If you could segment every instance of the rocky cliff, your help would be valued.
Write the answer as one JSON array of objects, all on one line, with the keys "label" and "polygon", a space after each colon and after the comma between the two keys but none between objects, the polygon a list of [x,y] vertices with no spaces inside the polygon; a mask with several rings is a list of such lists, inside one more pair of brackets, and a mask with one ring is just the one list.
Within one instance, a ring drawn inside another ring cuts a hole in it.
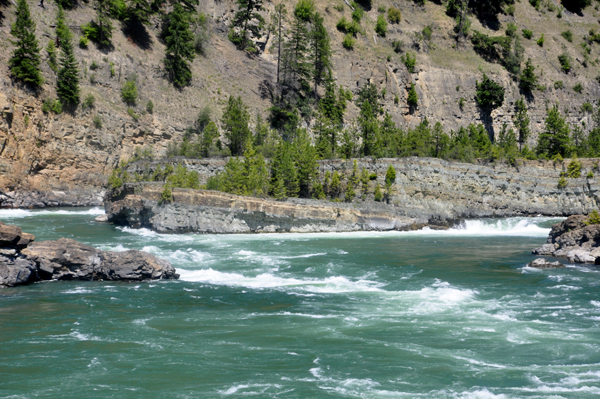
[{"label": "rocky cliff", "polygon": [[[93,106],[59,114],[42,112],[43,100],[56,98],[56,76],[46,62],[47,54],[42,50],[42,72],[47,81],[39,92],[33,92],[10,78],[7,63],[13,48],[9,40],[3,40],[0,47],[0,192],[21,191],[38,193],[42,198],[50,191],[70,192],[79,188],[97,194],[110,172],[121,160],[130,158],[136,147],[151,146],[156,154],[163,155],[170,140],[179,140],[204,106],[209,106],[217,122],[228,95],[240,95],[253,113],[265,114],[270,102],[276,70],[274,36],[267,32],[258,44],[259,54],[251,57],[238,50],[227,40],[228,25],[236,9],[233,1],[201,0],[198,9],[207,14],[209,39],[204,54],[196,58],[192,65],[193,80],[190,86],[178,91],[165,78],[162,61],[165,47],[159,38],[160,20],[155,17],[147,28],[148,39],[141,44],[116,22],[111,50],[99,50],[93,45],[75,50],[80,65],[82,99],[91,94],[96,98]],[[497,134],[503,124],[513,125],[514,101],[522,96],[517,84],[500,64],[486,61],[474,52],[469,41],[457,42],[453,31],[454,19],[445,14],[443,4],[427,2],[421,7],[410,1],[395,2],[382,0],[365,13],[354,50],[346,50],[341,45],[343,34],[334,27],[342,16],[349,19],[352,11],[347,2],[327,0],[316,2],[316,9],[323,15],[333,48],[333,73],[337,83],[356,93],[367,81],[375,84],[381,93],[384,107],[401,127],[414,126],[424,118],[442,122],[447,131],[472,123],[482,123]],[[517,26],[517,36],[524,28],[533,31],[533,41],[521,37],[525,59],[531,57],[540,75],[540,88],[526,98],[534,132],[529,144],[533,146],[537,134],[542,128],[547,106],[558,102],[570,123],[584,123],[584,131],[592,126],[589,114],[581,108],[585,102],[594,103],[600,95],[600,84],[595,79],[599,71],[597,44],[591,43],[589,55],[579,45],[590,29],[597,28],[598,11],[590,6],[578,15],[563,9],[559,17],[545,5],[537,11],[526,1],[516,2],[513,14],[499,14],[495,24],[487,24],[472,16],[472,28],[494,36],[502,35],[509,22]],[[490,115],[481,112],[474,101],[475,81],[480,80],[484,71],[507,89],[504,104]],[[44,10],[31,1],[30,5],[41,47],[54,38],[55,6],[49,3]],[[402,11],[400,24],[391,24],[385,37],[376,36],[373,29],[380,9],[394,5]],[[92,5],[84,2],[67,12],[67,22],[78,36],[81,24],[89,22],[95,15]],[[121,86],[128,79],[137,81],[139,97],[130,114],[120,95]],[[14,17],[14,5],[0,1],[0,36],[7,39]],[[415,53],[417,61],[415,72],[410,74],[392,47],[392,42],[403,43],[403,52]],[[412,111],[405,103],[410,83],[415,83],[420,105]],[[556,57],[564,52],[573,59],[573,69],[568,75],[561,71]],[[357,107],[350,103],[346,120],[350,123],[357,114]],[[267,0],[264,14],[268,21],[275,4]],[[570,30],[574,38],[570,43],[560,35]],[[542,48],[535,42],[543,33],[547,39]],[[153,113],[145,112],[149,99],[154,103]],[[431,38],[423,37],[424,27],[431,27]],[[3,201],[0,205],[12,206],[20,202]],[[583,86],[580,93],[572,90],[579,83]],[[314,121],[302,122],[310,129]],[[48,203],[56,202],[50,193]],[[64,204],[77,202],[69,198]]]},{"label": "rocky cliff", "polygon": [[[160,204],[163,185],[156,183],[127,184],[124,188],[108,194],[105,207],[111,221],[136,227],[147,227],[163,232],[188,232],[225,233],[287,231],[340,231],[410,229],[425,226],[446,227],[463,218],[549,215],[558,216],[589,212],[600,205],[597,184],[588,178],[569,179],[566,187],[558,188],[558,181],[564,165],[547,162],[529,162],[517,168],[501,165],[481,165],[452,162],[428,158],[405,158],[401,159],[357,159],[357,166],[377,175],[376,179],[371,182],[369,194],[350,203],[295,199],[284,201],[244,197],[204,190],[173,189],[173,203]],[[390,164],[396,169],[396,178],[387,202],[374,202],[373,189],[376,184],[384,185],[385,173]],[[188,169],[198,171],[202,181],[223,167],[223,160],[189,160],[185,163]],[[353,160],[347,161],[320,161],[320,175],[328,171],[337,171],[346,177],[352,172]],[[141,162],[130,166],[132,172],[147,173],[159,164]],[[597,166],[591,160],[585,160],[583,167],[584,172]]]}]

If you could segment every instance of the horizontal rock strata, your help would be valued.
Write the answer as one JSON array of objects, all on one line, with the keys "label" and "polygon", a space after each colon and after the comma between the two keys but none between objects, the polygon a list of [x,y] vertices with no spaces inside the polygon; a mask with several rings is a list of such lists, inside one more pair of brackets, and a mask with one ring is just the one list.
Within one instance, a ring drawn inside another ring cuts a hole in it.
[{"label": "horizontal rock strata", "polygon": [[567,258],[570,262],[577,263],[583,263],[600,264],[600,225],[596,224],[587,224],[588,218],[583,215],[573,215],[560,223],[553,226],[548,238],[547,243],[532,251],[533,254]]},{"label": "horizontal rock strata", "polygon": [[34,238],[31,234],[22,233],[19,227],[6,225],[0,222],[0,287],[5,286],[9,287],[44,280],[115,280],[138,281],[162,279],[175,279],[179,277],[170,263],[145,252],[134,250],[119,252],[101,251],[73,240],[64,238],[54,241],[32,242]]}]

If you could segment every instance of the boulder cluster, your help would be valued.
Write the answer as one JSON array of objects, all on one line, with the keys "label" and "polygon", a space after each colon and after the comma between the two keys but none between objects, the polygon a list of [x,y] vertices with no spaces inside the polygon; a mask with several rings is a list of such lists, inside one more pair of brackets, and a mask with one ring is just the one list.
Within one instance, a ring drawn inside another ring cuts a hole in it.
[{"label": "boulder cluster", "polygon": [[18,227],[0,222],[0,287],[6,286],[10,287],[45,280],[114,280],[137,281],[164,279],[177,279],[179,276],[171,264],[148,253],[135,250],[120,252],[102,251],[70,239],[62,238],[55,241],[34,242],[35,236],[24,232]]},{"label": "boulder cluster", "polygon": [[533,254],[538,255],[558,257],[564,257],[573,263],[577,263],[600,264],[600,224],[590,224],[587,216],[581,215],[574,215],[569,217],[560,223],[553,226],[550,233],[546,244],[532,251]]}]

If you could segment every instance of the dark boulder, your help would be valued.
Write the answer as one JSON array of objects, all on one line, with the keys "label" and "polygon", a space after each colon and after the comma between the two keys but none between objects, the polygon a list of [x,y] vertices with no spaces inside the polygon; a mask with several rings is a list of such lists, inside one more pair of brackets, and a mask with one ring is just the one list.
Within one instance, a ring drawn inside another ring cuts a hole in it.
[{"label": "dark boulder", "polygon": [[35,263],[28,259],[19,257],[0,255],[0,287],[5,286],[9,287],[34,282],[39,280]]}]

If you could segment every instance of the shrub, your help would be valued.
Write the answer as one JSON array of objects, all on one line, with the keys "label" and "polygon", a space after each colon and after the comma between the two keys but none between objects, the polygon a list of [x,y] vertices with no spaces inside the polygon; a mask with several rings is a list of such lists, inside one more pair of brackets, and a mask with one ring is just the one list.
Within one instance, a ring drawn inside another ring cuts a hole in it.
[{"label": "shrub", "polygon": [[353,12],[352,13],[352,18],[355,22],[360,23],[364,15],[364,10],[358,4],[357,6],[355,2],[354,4],[355,4],[354,8],[355,8]]},{"label": "shrub", "polygon": [[565,31],[560,34],[569,42],[572,42],[573,40],[573,35],[571,31],[569,30]]},{"label": "shrub", "polygon": [[517,27],[515,23],[509,22],[505,31],[506,35],[510,37],[514,37],[517,30]]},{"label": "shrub", "polygon": [[168,185],[165,185],[161,194],[160,204],[168,203],[173,201],[173,198],[172,191]]},{"label": "shrub", "polygon": [[418,95],[416,91],[414,83],[411,82],[411,85],[408,93],[407,102],[410,106],[417,106],[418,104]]},{"label": "shrub", "polygon": [[151,114],[153,114],[153,112],[154,106],[152,101],[150,100],[149,100],[146,106],[146,111]]},{"label": "shrub", "polygon": [[388,19],[390,23],[396,24],[400,23],[401,19],[401,12],[398,8],[394,7],[390,7],[388,10]]},{"label": "shrub", "polygon": [[463,108],[464,110],[465,100],[462,96],[458,101],[459,108],[460,108],[462,112]]},{"label": "shrub", "polygon": [[554,85],[555,90],[563,89],[564,88],[564,84],[563,81],[556,81],[555,80]]},{"label": "shrub", "polygon": [[588,216],[587,224],[600,224],[600,214],[594,209]]},{"label": "shrub", "polygon": [[101,117],[97,114],[95,114],[93,118],[93,120],[94,126],[98,129],[102,128],[102,122]]},{"label": "shrub", "polygon": [[540,9],[541,4],[541,0],[529,0],[529,2],[535,9],[539,11]]},{"label": "shrub", "polygon": [[349,50],[353,50],[355,43],[355,39],[354,39],[352,34],[351,33],[347,33],[344,37],[342,44],[344,48],[348,49]]},{"label": "shrub", "polygon": [[407,53],[402,59],[409,73],[413,74],[415,70],[416,60],[416,56],[409,53]]},{"label": "shrub", "polygon": [[374,193],[374,197],[375,201],[379,202],[383,200],[383,194],[379,185],[380,184],[376,184]]},{"label": "shrub", "polygon": [[139,118],[139,117],[132,108],[128,108],[127,111],[127,113],[137,122]]},{"label": "shrub", "polygon": [[576,84],[573,88],[574,91],[580,94],[581,94],[583,90],[583,85],[582,87],[581,83],[577,83],[579,84]]},{"label": "shrub", "polygon": [[432,37],[432,29],[430,26],[426,26],[422,31],[423,37],[428,41],[430,41]]},{"label": "shrub", "polygon": [[95,102],[95,98],[93,94],[92,95],[91,93],[87,95],[82,104],[82,109],[91,108],[93,107]]},{"label": "shrub", "polygon": [[343,17],[337,22],[336,27],[339,31],[346,32],[348,31],[348,27],[350,23],[347,21],[345,17]]},{"label": "shrub", "polygon": [[544,38],[544,34],[542,34],[539,39],[538,39],[536,43],[537,43],[538,46],[543,47],[545,39]]},{"label": "shrub", "polygon": [[394,104],[397,105],[399,104],[399,99],[398,95],[395,95],[394,100]]},{"label": "shrub", "polygon": [[591,103],[589,102],[585,102],[582,106],[582,112],[588,113],[592,113],[593,111],[593,107]]},{"label": "shrub", "polygon": [[396,40],[392,41],[392,46],[393,50],[397,53],[401,53],[403,50],[404,45],[403,41],[399,40]]},{"label": "shrub", "polygon": [[529,40],[531,40],[533,35],[533,32],[531,30],[523,29],[522,32],[523,37]]},{"label": "shrub", "polygon": [[586,177],[589,179],[595,178],[594,177],[594,175],[593,171],[589,171]]},{"label": "shrub", "polygon": [[125,103],[129,105],[135,105],[138,95],[137,87],[134,81],[132,80],[128,80],[123,86],[121,92],[122,98]]},{"label": "shrub", "polygon": [[54,40],[49,40],[48,44],[47,45],[46,50],[48,54],[48,63],[51,69],[55,72],[57,72],[58,68],[57,53],[57,51]]},{"label": "shrub", "polygon": [[388,29],[387,25],[387,21],[385,19],[383,15],[379,15],[377,21],[375,29],[375,32],[380,36],[385,37],[386,34]]},{"label": "shrub", "polygon": [[294,12],[295,16],[299,18],[300,20],[305,21],[310,21],[315,11],[315,6],[313,0],[300,0],[296,5]]},{"label": "shrub", "polygon": [[560,55],[559,54],[558,59],[562,69],[565,73],[569,73],[572,67],[571,66],[571,60],[569,56],[565,53],[564,53]]},{"label": "shrub", "polygon": [[94,60],[90,66],[90,70],[95,70],[99,68],[98,63],[97,65],[96,61],[95,62]]},{"label": "shrub", "polygon": [[581,164],[577,159],[573,159],[569,164],[567,168],[567,176],[570,178],[579,178],[581,175]]},{"label": "shrub", "polygon": [[46,114],[50,112],[51,110],[52,100],[50,99],[46,99],[43,103],[41,108],[42,112]]},{"label": "shrub", "polygon": [[385,6],[380,6],[382,5],[378,6],[378,12],[382,14],[383,14],[387,11],[386,10]]},{"label": "shrub", "polygon": [[513,4],[509,4],[511,5],[506,6],[505,10],[504,10],[507,15],[514,16],[515,12],[515,5]]},{"label": "shrub", "polygon": [[79,44],[80,48],[87,49],[89,44],[89,40],[87,36],[80,36],[79,40]]},{"label": "shrub", "polygon": [[115,66],[113,62],[110,62],[110,76],[113,77],[115,76]]},{"label": "shrub", "polygon": [[561,176],[559,179],[557,186],[560,189],[565,188],[567,186],[567,182],[564,176]]}]

